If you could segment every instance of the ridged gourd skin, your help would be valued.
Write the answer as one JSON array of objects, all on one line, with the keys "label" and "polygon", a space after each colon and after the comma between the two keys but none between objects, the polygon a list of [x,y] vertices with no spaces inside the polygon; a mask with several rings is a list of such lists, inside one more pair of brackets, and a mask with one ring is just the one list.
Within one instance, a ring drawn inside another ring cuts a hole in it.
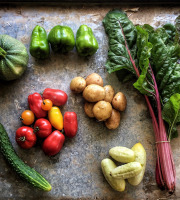
[{"label": "ridged gourd skin", "polygon": [[51,186],[47,180],[40,174],[30,167],[23,162],[16,153],[10,141],[7,133],[2,124],[0,124],[0,152],[1,152],[8,163],[20,177],[24,179],[31,184],[36,187],[45,191],[49,191],[51,190]]},{"label": "ridged gourd skin", "polygon": [[0,35],[0,79],[8,81],[17,79],[22,76],[22,75],[25,71],[27,68],[27,66],[29,58],[28,53],[24,44],[8,35]]},{"label": "ridged gourd skin", "polygon": [[142,165],[138,162],[132,162],[119,166],[111,171],[110,174],[113,178],[123,179],[127,179],[135,176],[139,174],[142,170]]}]

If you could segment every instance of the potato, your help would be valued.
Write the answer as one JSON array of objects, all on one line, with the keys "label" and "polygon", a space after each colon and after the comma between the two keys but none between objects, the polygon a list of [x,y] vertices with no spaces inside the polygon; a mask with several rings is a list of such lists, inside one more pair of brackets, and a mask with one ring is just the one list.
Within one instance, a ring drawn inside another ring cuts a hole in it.
[{"label": "potato", "polygon": [[93,110],[94,116],[95,116],[97,120],[102,121],[104,121],[110,117],[112,112],[112,107],[110,103],[108,102],[102,101],[100,101],[94,105]]},{"label": "potato", "polygon": [[111,85],[106,85],[105,87],[104,85],[105,92],[105,96],[104,101],[111,103],[115,93],[114,90]]},{"label": "potato", "polygon": [[104,176],[107,181],[111,186],[114,190],[121,192],[125,190],[125,186],[126,184],[124,179],[116,179],[111,176],[110,177],[110,172],[117,167],[115,163],[111,160],[109,158],[105,158],[107,159],[103,159],[101,162],[101,165],[102,171],[104,175]]},{"label": "potato", "polygon": [[95,84],[90,84],[92,85],[89,85],[84,89],[83,94],[84,99],[88,101],[89,102],[95,102],[103,100],[105,96],[105,92],[104,88],[100,86]]},{"label": "potato", "polygon": [[124,111],[126,109],[127,101],[126,97],[122,92],[118,92],[114,97],[112,101],[112,104],[115,109],[120,111]]},{"label": "potato", "polygon": [[96,73],[91,73],[93,74],[88,75],[86,79],[86,84],[87,86],[91,84],[95,84],[98,85],[103,86],[103,80],[100,75]]},{"label": "potato", "polygon": [[140,162],[143,167],[142,171],[139,173],[141,174],[139,174],[134,177],[128,179],[128,181],[131,185],[135,186],[139,184],[140,184],[140,183],[142,180],[145,172],[146,164],[146,152],[144,148],[141,143],[138,143],[134,145],[131,149],[134,151],[135,155],[135,161]]},{"label": "potato", "polygon": [[73,78],[70,84],[70,88],[73,92],[78,93],[84,92],[82,91],[84,90],[86,86],[86,82],[84,78],[80,77],[77,77]]},{"label": "potato", "polygon": [[84,106],[84,110],[85,112],[88,117],[93,118],[94,116],[93,112],[93,108],[95,104],[95,103],[86,102]]},{"label": "potato", "polygon": [[120,112],[114,109],[112,109],[112,113],[110,117],[111,118],[108,118],[105,122],[106,127],[109,129],[115,129],[119,126],[120,122]]}]

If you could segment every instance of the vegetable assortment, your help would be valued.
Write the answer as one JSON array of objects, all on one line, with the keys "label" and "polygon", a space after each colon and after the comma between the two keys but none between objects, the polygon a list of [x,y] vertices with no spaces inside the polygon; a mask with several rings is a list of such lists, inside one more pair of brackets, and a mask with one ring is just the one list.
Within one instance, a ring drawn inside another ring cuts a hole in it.
[{"label": "vegetable assortment", "polygon": [[[177,136],[176,124],[179,122],[180,94],[180,65],[178,62],[180,55],[180,49],[178,28],[176,31],[178,20],[176,20],[176,27],[171,24],[167,24],[155,31],[154,28],[147,24],[140,26],[136,26],[131,22],[123,11],[119,10],[112,10],[104,17],[103,22],[104,26],[109,38],[109,44],[108,59],[106,63],[106,67],[109,73],[117,71],[120,80],[129,80],[132,76],[137,77],[137,81],[134,83],[134,87],[140,91],[144,95],[152,118],[156,141],[157,152],[156,181],[160,188],[167,188],[172,193],[175,189],[175,170],[170,143],[170,139]],[[168,132],[166,131],[165,122],[169,125]]]},{"label": "vegetable assortment", "polygon": [[86,101],[84,105],[84,110],[87,116],[91,118],[95,118],[99,121],[103,121],[105,122],[105,126],[109,129],[117,129],[120,123],[120,111],[124,111],[126,109],[127,101],[125,96],[122,92],[118,92],[116,95],[115,92],[111,85],[107,85],[103,87],[103,81],[102,77],[98,74],[97,73],[93,73],[89,75],[88,75],[86,79],[85,79],[81,77],[77,77],[73,78],[70,84],[70,89],[75,93],[83,93],[83,96]]},{"label": "vegetable assortment", "polygon": [[144,174],[146,166],[146,152],[144,148],[141,143],[137,143],[130,149],[120,146],[114,147],[109,150],[109,155],[115,160],[122,163],[127,163],[119,166],[117,166],[111,159],[107,158],[102,160],[101,165],[102,171],[107,181],[111,186],[113,189],[122,192],[125,190],[125,184],[126,186],[125,178],[131,185],[135,186],[138,185],[142,181]]},{"label": "vegetable assortment", "polygon": [[[65,141],[65,137],[63,133],[70,138],[74,137],[77,133],[78,129],[78,125],[77,116],[75,112],[65,112],[63,121],[63,116],[58,106],[62,106],[67,102],[68,96],[64,91],[57,89],[46,88],[44,91],[42,96],[36,92],[28,96],[28,101],[30,110],[26,110],[21,114],[21,118],[22,122],[26,125],[32,125],[33,128],[26,126],[20,127],[16,132],[16,141],[18,145],[25,149],[32,148],[36,143],[36,139],[40,138],[44,139],[42,146],[44,153],[50,156],[56,155],[61,149]],[[34,120],[36,116],[35,124],[33,125]],[[64,126],[64,131],[62,130]]]}]

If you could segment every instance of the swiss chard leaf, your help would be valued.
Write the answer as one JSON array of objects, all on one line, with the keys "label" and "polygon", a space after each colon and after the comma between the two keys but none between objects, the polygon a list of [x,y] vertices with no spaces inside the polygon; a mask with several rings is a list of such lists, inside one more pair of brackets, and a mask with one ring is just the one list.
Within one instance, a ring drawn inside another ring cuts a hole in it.
[{"label": "swiss chard leaf", "polygon": [[158,86],[158,87],[163,103],[166,103],[173,94],[178,93],[180,92],[180,64],[177,62],[180,56],[180,48],[179,44],[173,45],[166,45],[164,41],[164,37],[158,32],[151,34],[149,40],[152,43],[153,47],[151,53],[151,58],[150,62],[152,63],[154,72]]},{"label": "swiss chard leaf", "polygon": [[163,27],[166,32],[168,36],[167,44],[168,43],[169,44],[170,43],[174,43],[175,42],[175,38],[177,31],[174,25],[170,24],[165,24]]},{"label": "swiss chard leaf", "polygon": [[169,139],[171,139],[178,136],[178,133],[176,127],[177,124],[180,123],[180,94],[176,93],[177,94],[173,94],[170,98],[168,102],[164,105],[162,113],[163,119],[168,123],[169,127]]},{"label": "swiss chard leaf", "polygon": [[152,44],[148,42],[148,33],[146,30],[139,26],[136,27],[137,31],[137,46],[138,50],[137,53],[137,57],[139,62],[139,66],[141,70],[141,74],[138,79],[134,84],[134,87],[140,91],[143,94],[151,96],[154,92],[154,88],[150,85],[152,85],[151,77],[149,77],[147,73],[148,73],[149,63],[149,59],[151,55]]},{"label": "swiss chard leaf", "polygon": [[177,32],[176,37],[176,41],[180,43],[180,14],[175,20],[175,25]]},{"label": "swiss chard leaf", "polygon": [[103,23],[106,32],[109,37],[109,42],[108,59],[105,65],[109,73],[120,70],[127,70],[134,74],[135,74],[133,64],[136,54],[136,35],[137,35],[135,26],[133,24],[128,18],[125,12],[124,12],[120,10],[113,10],[109,12],[108,12],[104,19],[103,18]]}]

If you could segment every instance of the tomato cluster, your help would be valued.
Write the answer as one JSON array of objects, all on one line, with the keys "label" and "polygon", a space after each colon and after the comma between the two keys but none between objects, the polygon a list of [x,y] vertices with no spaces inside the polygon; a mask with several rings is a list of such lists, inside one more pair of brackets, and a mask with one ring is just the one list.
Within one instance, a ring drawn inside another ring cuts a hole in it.
[{"label": "tomato cluster", "polygon": [[44,153],[50,156],[56,155],[61,149],[64,143],[65,139],[64,132],[67,137],[73,138],[77,133],[78,125],[77,116],[75,112],[65,112],[64,119],[59,107],[63,105],[67,102],[68,96],[64,91],[56,89],[46,88],[44,91],[42,96],[38,93],[33,93],[28,96],[28,102],[30,110],[23,111],[20,118],[22,122],[25,126],[18,128],[16,132],[16,141],[18,145],[25,149],[29,149],[35,145],[38,137],[44,139],[42,146]]}]

